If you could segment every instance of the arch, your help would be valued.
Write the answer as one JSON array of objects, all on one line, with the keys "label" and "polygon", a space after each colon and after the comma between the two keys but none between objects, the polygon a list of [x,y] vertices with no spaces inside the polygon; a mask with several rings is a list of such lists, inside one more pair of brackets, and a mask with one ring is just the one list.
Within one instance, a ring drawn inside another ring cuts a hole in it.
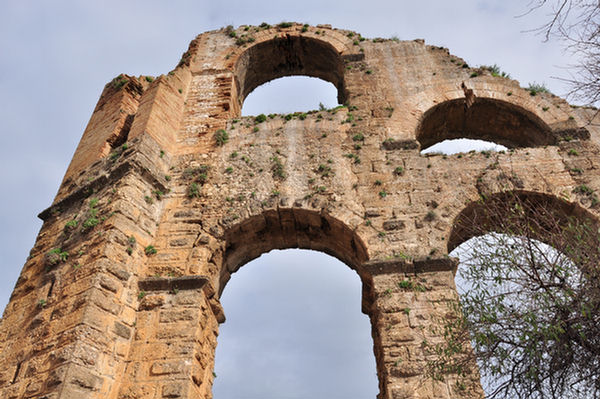
[{"label": "arch", "polygon": [[556,138],[547,124],[532,112],[514,104],[504,101],[490,98],[476,97],[472,105],[467,108],[464,98],[449,100],[441,103],[431,108],[424,113],[417,129],[416,137],[423,149],[447,139],[466,138],[485,140],[504,145],[509,148],[520,147],[527,147],[556,144]]},{"label": "arch", "polygon": [[[508,395],[519,390],[505,385],[506,381],[526,375],[534,367],[541,370],[537,392],[549,392],[558,386],[555,381],[564,378],[551,370],[570,370],[574,365],[586,364],[588,343],[574,339],[577,335],[588,336],[587,328],[595,329],[596,323],[585,316],[579,319],[580,310],[594,302],[594,294],[597,290],[599,255],[598,219],[587,210],[578,205],[545,193],[520,191],[498,193],[469,204],[456,219],[448,245],[450,251],[473,236],[472,241],[458,248],[462,254],[456,280],[465,319],[469,326],[471,341],[482,371],[482,384],[487,394],[504,391]],[[552,337],[542,332],[554,326],[567,326]],[[540,356],[532,359],[528,348],[533,348]],[[484,355],[487,348],[501,348],[489,352],[491,356]],[[576,383],[570,386],[577,393],[580,389]],[[527,317],[536,314],[531,323]],[[565,397],[571,397],[567,389]],[[560,348],[570,348],[563,352]]]},{"label": "arch", "polygon": [[[569,228],[574,220],[584,226],[589,226],[597,232],[598,222],[596,217],[576,203],[569,202],[549,194],[525,191],[508,191],[495,194],[489,197],[469,203],[458,215],[454,220],[448,243],[448,253],[469,239],[480,235],[493,232],[511,234],[514,224],[518,220],[526,222],[532,238],[549,245],[553,246],[552,237],[567,233],[575,233]],[[596,239],[597,234],[585,235],[590,239]]]},{"label": "arch", "polygon": [[319,78],[332,83],[338,89],[338,102],[343,105],[347,96],[344,78],[344,62],[337,50],[331,44],[314,38],[297,35],[287,34],[283,36],[278,36],[270,40],[257,43],[244,51],[238,58],[234,68],[235,83],[237,88],[238,98],[240,106],[249,93],[259,86],[271,80],[285,76],[302,75]]},{"label": "arch", "polygon": [[301,76],[295,75],[274,79],[258,87],[247,96],[243,104],[241,112],[242,117],[263,114],[286,114],[298,112],[308,112],[322,108],[331,109],[339,105],[337,98],[337,89],[332,83],[321,79],[307,76]]},{"label": "arch", "polygon": [[382,357],[379,353],[383,351],[381,344],[377,339],[377,316],[372,311],[371,306],[373,285],[372,278],[368,271],[362,270],[362,266],[369,260],[367,247],[359,235],[343,221],[321,211],[296,208],[278,208],[266,210],[259,214],[251,216],[226,230],[223,236],[225,243],[220,272],[218,295],[221,296],[230,277],[245,264],[272,250],[293,248],[314,250],[333,256],[358,273],[362,284],[361,311],[367,315],[371,322],[373,341],[379,386],[382,391],[386,377],[383,372],[384,368]]},{"label": "arch", "polygon": [[471,151],[491,151],[495,152],[504,151],[508,148],[499,144],[493,142],[475,139],[458,138],[460,139],[447,139],[421,150],[421,155],[442,153],[448,155],[460,153],[467,153]]},{"label": "arch", "polygon": [[213,397],[259,397],[265,394],[269,397],[286,396],[291,392],[302,397],[326,397],[361,393],[360,397],[375,398],[378,386],[370,323],[366,316],[360,313],[360,301],[361,283],[358,276],[339,260],[320,252],[305,250],[290,249],[272,251],[250,262],[238,271],[223,294],[221,302],[227,315],[227,322],[220,327],[214,369],[218,377],[214,380]]},{"label": "arch", "polygon": [[359,268],[368,258],[366,246],[360,237],[348,226],[343,222],[327,214],[311,210],[295,208],[281,208],[272,210],[267,210],[260,214],[252,216],[226,230],[224,236],[226,244],[223,260],[220,289],[221,293],[230,275],[239,269],[243,265],[265,253],[275,249],[285,249],[289,248],[310,249],[323,252],[338,259],[361,274]]}]

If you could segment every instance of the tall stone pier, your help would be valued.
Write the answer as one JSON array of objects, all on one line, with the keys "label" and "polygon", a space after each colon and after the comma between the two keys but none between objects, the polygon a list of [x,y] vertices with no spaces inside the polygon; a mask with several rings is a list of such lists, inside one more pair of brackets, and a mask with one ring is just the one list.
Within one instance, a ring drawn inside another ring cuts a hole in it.
[{"label": "tall stone pier", "polygon": [[[493,198],[509,190],[524,198],[538,198],[556,209],[576,209],[597,216],[595,191],[600,188],[599,130],[587,124],[591,110],[574,108],[562,99],[546,93],[533,94],[514,81],[471,67],[445,49],[422,42],[364,38],[356,33],[332,27],[289,24],[222,29],[198,35],[172,71],[158,77],[120,75],[105,86],[52,205],[40,214],[44,222],[0,323],[0,397],[7,399],[36,398],[57,399],[115,399],[210,398],[219,324],[226,320],[219,299],[230,278],[249,261],[272,249],[303,248],[330,253],[359,274],[363,285],[362,311],[370,317],[381,399],[482,398],[477,366],[433,380],[426,366],[437,357],[430,345],[444,340],[439,328],[457,297],[454,281],[456,262],[447,254],[471,236],[455,222],[475,209],[480,197]],[[337,87],[340,108],[284,115],[240,117],[243,101],[250,92],[267,81],[288,75],[304,75],[324,79]],[[508,152],[421,155],[423,148],[451,138],[479,138],[508,146]]]}]

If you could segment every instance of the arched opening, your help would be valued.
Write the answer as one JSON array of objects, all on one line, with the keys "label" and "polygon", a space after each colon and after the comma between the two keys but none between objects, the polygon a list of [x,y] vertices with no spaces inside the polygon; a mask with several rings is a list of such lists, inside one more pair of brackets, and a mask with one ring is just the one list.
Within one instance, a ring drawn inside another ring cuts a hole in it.
[{"label": "arched opening", "polygon": [[505,146],[489,141],[474,139],[469,139],[462,138],[458,139],[446,139],[420,151],[422,155],[433,154],[437,154],[439,153],[449,155],[460,153],[466,153],[474,151],[497,152],[506,151],[507,149]]},{"label": "arched opening", "polygon": [[551,245],[553,237],[558,237],[563,233],[562,229],[568,227],[574,220],[584,225],[597,226],[595,218],[587,211],[576,203],[571,203],[548,194],[524,191],[505,191],[480,200],[471,202],[456,218],[448,241],[448,253],[452,252],[456,247],[471,238],[490,232],[504,233],[515,223],[529,223],[529,235],[537,240]]},{"label": "arched opening", "polygon": [[213,396],[217,399],[259,398],[273,399],[286,398],[374,398],[377,394],[378,385],[368,317],[360,312],[361,302],[361,282],[357,274],[335,258],[318,252],[291,249],[270,252],[250,262],[240,269],[228,284],[221,298],[221,302],[227,315],[227,322],[221,325],[216,356]]},{"label": "arched opening", "polygon": [[555,144],[556,140],[547,124],[531,112],[515,105],[501,100],[477,97],[471,106],[467,107],[464,99],[449,100],[437,105],[425,112],[417,130],[417,139],[423,149],[448,139],[457,139],[462,138],[483,140],[503,145],[509,148],[522,147],[530,147]]},{"label": "arched opening", "polygon": [[318,78],[314,78],[305,76],[290,76],[272,80],[258,87],[248,95],[243,104],[242,111],[242,116],[247,116],[263,114],[287,114],[295,112],[305,112],[324,108],[328,109],[336,107],[338,104],[336,87],[331,83]]},{"label": "arched opening", "polygon": [[344,79],[344,63],[339,53],[327,42],[312,38],[287,34],[283,37],[277,37],[265,42],[258,43],[250,47],[240,55],[236,63],[234,72],[239,104],[241,105],[249,94],[257,87],[272,80],[286,76],[300,75],[319,78],[331,83],[337,88],[338,103],[343,104],[347,96]]},{"label": "arched opening", "polygon": [[326,214],[315,211],[296,208],[280,208],[275,210],[268,210],[258,215],[250,217],[227,230],[225,236],[227,244],[224,256],[220,288],[220,292],[232,274],[243,265],[265,253],[275,249],[282,249],[295,248],[316,250],[333,256],[360,273],[358,269],[368,258],[366,247],[354,231],[341,221]]},{"label": "arched opening", "polygon": [[[257,299],[268,301],[262,305],[248,305],[248,297],[242,300],[241,307],[247,306],[245,313],[256,311],[254,316],[261,319],[260,325],[269,322],[281,323],[281,319],[273,316],[273,306],[278,307],[278,312],[289,313],[286,317],[299,330],[313,337],[300,345],[305,351],[312,340],[317,348],[311,359],[302,359],[302,375],[317,377],[313,369],[315,359],[326,355],[327,340],[336,338],[344,342],[344,336],[355,339],[354,333],[333,332],[333,326],[306,329],[310,323],[329,323],[319,310],[320,305],[313,300],[324,302],[322,311],[333,304],[338,310],[341,305],[344,314],[352,314],[354,320],[360,319],[363,326],[361,336],[365,347],[357,350],[362,360],[369,353],[369,369],[366,375],[361,375],[361,388],[373,393],[378,387],[373,344],[366,318],[357,314],[357,310],[365,308],[362,303],[364,295],[357,296],[357,288],[366,289],[360,267],[368,258],[365,246],[360,237],[343,222],[324,213],[312,210],[279,208],[275,210],[269,210],[248,218],[225,231],[226,246],[222,261],[219,295],[223,295],[224,308],[229,321],[237,316],[228,313],[228,296],[244,295],[246,288],[260,294]],[[219,341],[219,356],[223,358],[223,367],[218,359],[216,384],[223,384],[216,387],[215,393],[228,391],[227,395],[239,395],[238,391],[229,391],[237,382],[220,377],[219,367],[227,368],[227,359],[232,359],[236,351],[245,351],[255,343],[246,343],[243,349],[229,346],[225,339]],[[351,371],[340,365],[334,350],[329,368],[334,373],[322,378],[341,379],[353,378],[351,374],[364,371],[364,364]],[[286,392],[307,392],[305,388],[311,385],[318,390],[300,397],[331,397],[331,385],[310,379],[301,382],[306,386]],[[231,278],[245,264],[252,264],[243,268],[239,276],[251,276],[251,282],[239,293],[228,294],[236,289],[235,282],[238,276]],[[318,318],[298,324],[299,313],[309,312]],[[249,366],[252,370],[236,367],[237,371],[231,376],[243,374],[255,377],[252,372],[257,366]],[[258,384],[264,386],[274,379],[266,375],[249,389],[255,389]],[[279,327],[275,326],[262,331],[273,341],[273,335]],[[262,255],[275,249],[311,249],[315,251],[276,251],[272,254]],[[340,290],[346,290],[352,299],[339,302]],[[289,359],[286,348],[275,347],[281,349],[278,360]],[[261,397],[268,394],[279,395],[275,391],[263,392],[259,395],[246,390],[246,394]],[[299,368],[298,364],[281,365],[277,363],[279,367],[288,367],[283,373]],[[353,329],[348,323],[355,324],[346,319],[339,322],[346,330]],[[272,289],[279,293],[269,298],[261,296]],[[286,273],[282,263],[297,265]],[[264,264],[274,257],[278,260],[275,265]],[[283,341],[271,343],[278,346],[287,340],[283,336]],[[230,280],[233,288],[224,289]],[[364,363],[358,358],[350,361]],[[288,355],[293,357],[296,352],[292,351]],[[245,327],[237,333],[244,333]],[[263,269],[266,273],[256,273]],[[286,278],[287,282],[277,281]],[[299,293],[291,295],[295,290]],[[325,363],[323,358],[319,363]]]},{"label": "arched opening", "polygon": [[598,316],[586,309],[600,309],[599,261],[600,257],[597,220],[582,207],[547,194],[519,191],[499,193],[469,204],[455,220],[448,247],[451,256],[457,256],[460,260],[456,282],[461,296],[461,309],[472,346],[482,374],[482,384],[488,397],[530,397],[559,392],[556,397],[576,397],[583,392],[588,393],[597,388],[598,373],[584,371],[579,367],[597,358],[590,340],[595,340],[599,333]]}]

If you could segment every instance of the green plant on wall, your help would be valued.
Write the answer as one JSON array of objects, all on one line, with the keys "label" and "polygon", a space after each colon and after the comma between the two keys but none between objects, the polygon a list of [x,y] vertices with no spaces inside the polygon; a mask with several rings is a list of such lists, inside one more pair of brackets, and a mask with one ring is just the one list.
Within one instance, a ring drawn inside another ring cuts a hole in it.
[{"label": "green plant on wall", "polygon": [[543,84],[532,82],[534,83],[530,83],[526,89],[527,90],[528,90],[531,96],[535,96],[539,93],[550,93],[549,89]]},{"label": "green plant on wall", "polygon": [[156,248],[152,245],[149,245],[144,248],[144,253],[148,256],[150,256],[156,254],[157,252]]},{"label": "green plant on wall", "polygon": [[218,146],[222,146],[229,141],[229,135],[224,129],[220,129],[215,132],[214,136],[216,143]]},{"label": "green plant on wall", "polygon": [[271,158],[271,169],[273,177],[279,179],[285,179],[286,175],[284,166],[280,158],[276,155],[272,157]]},{"label": "green plant on wall", "polygon": [[86,217],[82,224],[82,231],[84,232],[88,231],[92,229],[100,223],[98,216],[98,211],[96,207],[98,203],[98,198],[93,198],[89,200],[88,209],[86,213]]},{"label": "green plant on wall", "polygon": [[68,252],[64,251],[60,248],[55,248],[51,250],[50,250],[47,255],[47,261],[50,266],[53,266],[58,264],[59,263],[65,263],[69,256]]},{"label": "green plant on wall", "polygon": [[192,182],[188,187],[187,192],[187,196],[190,198],[199,198],[200,196],[200,187],[198,183]]}]

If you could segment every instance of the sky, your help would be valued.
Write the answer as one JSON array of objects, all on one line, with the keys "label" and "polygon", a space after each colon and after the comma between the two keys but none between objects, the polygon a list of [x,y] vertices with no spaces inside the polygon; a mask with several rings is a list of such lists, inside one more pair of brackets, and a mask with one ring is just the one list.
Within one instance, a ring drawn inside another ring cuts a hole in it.
[{"label": "sky", "polygon": [[[0,2],[0,149],[0,174],[2,185],[0,200],[0,268],[0,310],[4,308],[41,225],[36,215],[50,205],[104,85],[120,73],[135,75],[160,75],[172,70],[196,34],[226,26],[294,21],[314,25],[322,23],[359,32],[366,37],[397,37],[403,40],[422,38],[429,44],[448,47],[451,53],[463,58],[471,66],[497,64],[525,87],[531,82],[544,83],[554,94],[563,95],[568,89],[554,77],[567,76],[566,67],[573,62],[557,41],[544,42],[542,37],[530,31],[547,21],[547,9],[516,18],[527,11],[527,1],[509,0],[334,1],[317,0],[265,2],[232,0],[225,2],[184,0],[167,2],[155,0],[133,1],[7,1]],[[247,301],[248,296],[256,295],[256,283],[261,282],[265,294],[276,285],[288,286],[286,301],[277,301],[287,292],[274,292],[270,302],[287,303],[292,332],[309,323],[304,317],[315,316],[312,322],[321,323],[350,309],[358,316],[355,324],[340,320],[333,324],[362,326],[365,345],[372,348],[369,322],[360,312],[360,291],[356,274],[327,255],[297,251],[268,254],[235,275],[222,296],[228,320],[223,326],[217,361],[218,384],[245,386],[246,391],[227,392],[226,388],[215,388],[215,399],[283,398],[278,386],[265,383],[272,372],[282,373],[278,380],[308,385],[298,379],[303,374],[294,367],[284,368],[279,361],[271,362],[274,369],[253,369],[256,365],[234,371],[236,351],[226,354],[225,348],[254,348],[260,339],[249,337],[248,319],[253,317],[270,332],[284,327],[269,327],[269,318],[280,322],[284,317],[265,317],[265,312],[276,312],[265,305]],[[274,82],[258,89],[248,97],[243,110],[245,114],[300,111],[317,108],[319,102],[335,102],[335,90],[322,82],[307,84],[305,80],[287,80],[287,86]],[[309,343],[297,344],[296,333],[283,333],[293,345],[285,347],[274,343],[276,336],[267,339],[280,353],[289,353],[288,362],[309,364],[308,348],[322,349],[339,344],[340,334],[331,334],[329,343],[315,342],[314,331],[307,331]],[[316,303],[289,302],[323,294],[315,281],[342,284],[320,298],[338,307],[336,312]],[[360,365],[371,362],[371,374],[375,373],[372,351],[338,359],[345,364],[355,357]],[[298,389],[299,395],[290,398],[336,396],[323,385],[318,394]],[[376,380],[363,392],[356,388],[357,397],[375,397]],[[341,342],[354,347],[354,334],[342,334]],[[336,294],[345,288],[356,303],[352,304]],[[306,379],[324,370],[314,366],[307,367]],[[353,372],[364,373],[360,368],[340,378],[354,381]],[[286,272],[281,276],[273,271],[278,266]],[[309,269],[307,265],[320,264],[321,268]],[[325,364],[313,356],[312,361]],[[301,101],[292,103],[290,97]]]}]

